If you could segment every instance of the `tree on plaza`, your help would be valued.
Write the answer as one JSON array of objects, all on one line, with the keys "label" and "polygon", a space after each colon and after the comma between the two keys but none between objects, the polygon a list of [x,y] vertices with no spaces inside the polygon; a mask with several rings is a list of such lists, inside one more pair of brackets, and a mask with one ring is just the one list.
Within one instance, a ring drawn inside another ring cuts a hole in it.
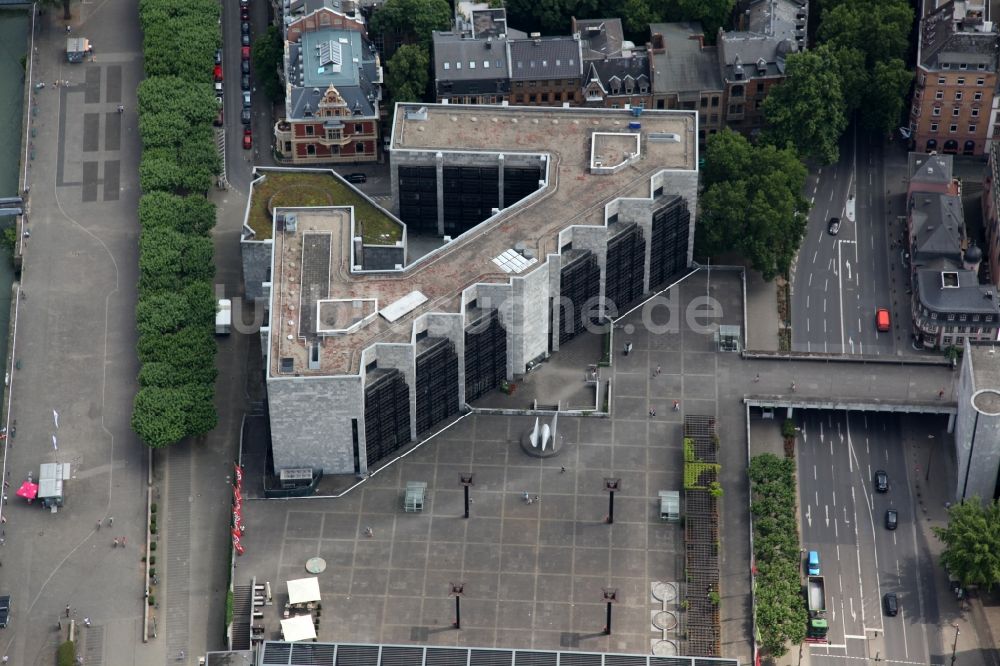
[{"label": "tree on plaza", "polygon": [[790,55],[786,61],[786,80],[771,90],[764,103],[764,111],[768,124],[764,133],[765,139],[778,146],[793,145],[801,157],[817,159],[826,164],[836,162],[839,156],[838,141],[847,124],[846,108],[834,57],[829,48],[822,46],[814,50]]},{"label": "tree on plaza", "polygon": [[211,326],[206,324],[186,327],[175,333],[153,336],[144,336],[139,339],[137,349],[139,360],[144,363],[161,362],[177,365],[203,363],[207,358],[210,363],[216,350],[216,345]]},{"label": "tree on plaza", "polygon": [[277,26],[269,25],[265,34],[256,38],[252,46],[252,56],[257,86],[272,103],[280,101],[284,96],[284,91],[279,78],[279,69],[283,67],[284,49],[284,43],[280,32]]},{"label": "tree on plaza", "polygon": [[373,15],[369,26],[370,32],[376,34],[389,32],[404,36],[407,42],[419,44],[429,49],[432,38],[432,31],[449,29],[452,19],[452,11],[447,0],[387,0],[384,5],[377,9]]},{"label": "tree on plaza", "polygon": [[954,504],[948,508],[949,519],[947,527],[932,527],[933,531],[945,545],[940,559],[946,569],[965,586],[977,585],[990,590],[1000,579],[1000,504],[992,500],[985,507],[977,496],[962,503]]},{"label": "tree on plaza", "polygon": [[144,28],[144,67],[147,76],[175,75],[191,81],[210,81],[215,51],[220,45],[218,23],[220,3],[216,2],[212,14],[175,16],[165,23],[155,23]]},{"label": "tree on plaza", "polygon": [[732,251],[739,252],[767,281],[787,271],[804,233],[809,203],[801,195],[807,171],[792,150],[769,145],[753,146],[740,134],[727,129],[709,138],[703,175],[704,188],[700,200],[700,212],[696,237],[698,255],[710,255]]},{"label": "tree on plaza", "polygon": [[191,126],[210,124],[216,116],[217,105],[209,78],[211,73],[209,69],[199,81],[194,81],[175,76],[156,76],[150,77],[141,82],[136,93],[140,111],[144,114],[174,114],[179,116]]},{"label": "tree on plaza", "polygon": [[392,105],[398,102],[419,102],[424,97],[428,82],[429,55],[426,46],[414,44],[407,44],[399,47],[387,63],[385,79]]}]

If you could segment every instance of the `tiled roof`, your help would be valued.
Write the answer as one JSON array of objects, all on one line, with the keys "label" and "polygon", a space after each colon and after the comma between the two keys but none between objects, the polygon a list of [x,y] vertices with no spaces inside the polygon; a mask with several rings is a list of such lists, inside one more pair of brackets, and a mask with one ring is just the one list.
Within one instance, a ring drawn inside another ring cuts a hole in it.
[{"label": "tiled roof", "polygon": [[652,54],[652,59],[655,72],[653,79],[653,90],[657,93],[694,93],[705,91],[722,90],[717,47],[702,47],[698,38],[702,33],[701,24],[693,22],[682,22],[678,23],[650,24],[650,33],[663,35],[665,50]]},{"label": "tiled roof", "polygon": [[624,39],[623,27],[620,19],[614,18],[612,19],[597,19],[575,20],[575,30],[580,36],[582,44],[584,60],[592,60],[617,57],[621,55]]},{"label": "tiled roof", "polygon": [[964,236],[964,217],[960,197],[932,192],[914,193],[911,199],[911,208],[912,260],[915,266],[938,258],[946,258],[960,262],[962,254],[962,243]]},{"label": "tiled roof", "polygon": [[327,29],[304,33],[298,43],[288,44],[288,57],[285,68],[289,89],[286,101],[286,114],[289,119],[299,119],[307,117],[307,112],[314,113],[320,100],[330,86],[334,86],[354,115],[371,117],[377,114],[380,74],[374,47],[358,32],[338,29]]},{"label": "tiled roof", "polygon": [[[916,275],[917,293],[920,303],[929,310],[940,313],[945,312],[1000,315],[995,289],[989,285],[981,285],[974,271],[966,270],[950,263],[918,270]],[[944,287],[942,273],[953,273],[958,286]]]},{"label": "tiled roof", "polygon": [[777,76],[785,74],[785,56],[795,51],[795,46],[786,40],[780,40],[765,34],[745,32],[727,32],[721,34],[718,45],[723,75],[728,80],[736,80],[735,72],[737,65],[741,65],[744,73],[743,78],[748,79],[761,76],[757,70],[757,62],[764,64],[764,76]]},{"label": "tiled roof", "polygon": [[620,82],[620,94],[626,94],[626,82],[629,77],[634,83],[634,91],[630,94],[640,94],[641,88],[644,84],[648,93],[650,85],[649,68],[649,60],[645,52],[640,51],[627,58],[622,57],[605,60],[588,62],[588,80],[595,74],[608,94],[613,94],[614,85],[610,82],[615,78]]},{"label": "tiled roof", "polygon": [[968,17],[960,12],[966,8],[965,3],[957,3],[952,0],[926,13],[920,24],[919,60],[921,65],[932,70],[958,68],[963,64],[973,71],[995,71],[997,67],[996,47],[997,43],[997,34],[991,30],[987,31],[980,17],[974,15]]},{"label": "tiled roof", "polygon": [[491,80],[508,77],[506,39],[488,38],[482,39],[466,38],[451,32],[439,32],[435,31],[432,36],[435,77],[438,82],[443,81]]},{"label": "tiled roof", "polygon": [[581,44],[577,38],[564,36],[508,41],[508,55],[512,80],[539,80],[581,77],[583,73],[581,50]]}]

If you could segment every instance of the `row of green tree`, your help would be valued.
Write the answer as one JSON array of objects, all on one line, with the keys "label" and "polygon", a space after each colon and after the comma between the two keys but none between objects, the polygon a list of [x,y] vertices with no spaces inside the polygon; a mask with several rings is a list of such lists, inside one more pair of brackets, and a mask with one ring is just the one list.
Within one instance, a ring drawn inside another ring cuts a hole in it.
[{"label": "row of green tree", "polygon": [[856,113],[861,128],[882,135],[891,132],[900,124],[904,103],[914,75],[905,65],[910,49],[909,37],[913,27],[914,11],[907,0],[882,0],[874,4],[867,0],[826,0],[820,7],[821,14],[816,37],[818,46],[805,52],[788,56],[786,64],[786,80],[769,94],[763,106],[768,125],[764,139],[779,146],[793,145],[802,157],[830,164],[838,160],[838,142],[851,116]]},{"label": "row of green tree", "polygon": [[385,85],[388,93],[386,102],[391,110],[395,102],[419,102],[429,94],[428,86],[431,80],[431,57],[432,31],[449,31],[453,13],[447,0],[388,0],[373,14],[369,27],[370,33],[383,35],[383,39],[398,39],[404,43],[394,52],[385,65]]},{"label": "row of green tree", "polygon": [[834,163],[839,157],[839,142],[851,116],[857,117],[860,128],[880,137],[896,129],[913,75],[905,66],[914,14],[906,0],[886,0],[871,5],[867,0],[826,0],[813,10],[822,12],[817,31],[818,47],[786,57],[786,80],[771,90],[763,104],[766,126],[753,145],[728,132],[709,138],[702,183],[701,210],[697,240],[699,257],[736,252],[768,280],[787,273],[805,232],[809,205],[802,195],[806,174],[800,160]]},{"label": "row of green tree", "polygon": [[214,404],[215,358],[214,322],[215,312],[213,245],[209,234],[216,221],[216,207],[205,197],[221,167],[211,123],[218,109],[212,86],[213,57],[220,43],[218,23],[220,8],[217,0],[140,0],[140,16],[144,37],[145,79],[138,88],[139,127],[142,143],[140,170],[141,196],[138,213],[140,228],[137,320],[140,388],[133,405],[132,428],[150,447],[163,447],[214,428],[218,420]]},{"label": "row of green tree", "polygon": [[787,652],[788,643],[800,644],[806,636],[808,616],[800,580],[801,554],[796,515],[795,463],[793,459],[780,457],[770,454],[761,454],[750,459],[750,470],[753,528],[753,557],[756,570],[755,583],[755,623],[762,647],[773,657],[780,657]]}]

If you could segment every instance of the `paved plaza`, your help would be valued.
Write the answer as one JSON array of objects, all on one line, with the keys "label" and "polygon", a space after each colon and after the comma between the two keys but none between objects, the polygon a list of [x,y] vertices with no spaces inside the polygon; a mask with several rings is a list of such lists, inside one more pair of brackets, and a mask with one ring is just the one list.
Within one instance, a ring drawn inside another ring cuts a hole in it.
[{"label": "paved plaza", "polygon": [[[613,417],[561,417],[557,425],[564,447],[557,456],[542,460],[523,453],[518,440],[534,423],[534,416],[470,414],[340,498],[249,502],[244,505],[246,554],[238,561],[235,584],[271,581],[276,603],[264,612],[265,638],[278,638],[280,613],[286,598],[285,581],[307,576],[304,565],[310,557],[323,557],[329,566],[319,577],[323,601],[319,640],[534,648],[647,653],[664,634],[651,626],[651,616],[663,606],[650,595],[653,583],[683,581],[683,528],[659,520],[657,492],[682,489],[682,419],[685,413],[716,415],[719,358],[711,334],[693,332],[684,324],[683,307],[677,332],[650,333],[641,323],[641,311],[623,319],[615,333],[613,367],[601,369],[612,381]],[[741,324],[739,274],[713,271],[711,293],[722,302],[722,323]],[[561,363],[585,364],[578,354],[556,355],[532,376],[537,390],[543,393],[546,373],[566,382]],[[422,513],[403,512],[403,490],[410,481],[427,482],[428,501]],[[702,272],[677,286],[683,306],[709,289]],[[745,439],[736,426],[722,440],[733,449],[734,476],[742,475]],[[618,588],[612,636],[602,635],[605,620],[602,588]],[[454,602],[449,596],[452,582],[465,582],[461,630],[453,630]],[[607,524],[609,497],[603,489],[605,477],[621,478],[621,491],[615,496],[614,525]],[[475,473],[470,519],[463,519],[462,473]],[[730,591],[736,612],[749,606],[739,580]],[[749,657],[748,633],[725,655]],[[682,612],[679,627],[668,635],[684,653]],[[666,325],[666,307],[654,311],[654,324]],[[513,395],[509,407],[524,409],[524,396]],[[620,348],[627,339],[634,347],[627,357]],[[491,396],[490,407],[503,407],[503,401]],[[736,540],[745,541],[745,530],[736,530]],[[674,400],[681,400],[682,410],[672,410]],[[746,495],[734,486],[734,498]]]}]

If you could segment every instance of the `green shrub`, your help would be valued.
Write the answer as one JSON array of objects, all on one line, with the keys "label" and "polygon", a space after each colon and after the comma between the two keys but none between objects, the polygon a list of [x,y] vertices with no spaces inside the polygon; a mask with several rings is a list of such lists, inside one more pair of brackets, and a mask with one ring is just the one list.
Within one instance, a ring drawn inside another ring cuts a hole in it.
[{"label": "green shrub", "polygon": [[156,551],[157,549],[157,542],[155,541],[151,541],[150,546],[150,551]]},{"label": "green shrub", "polygon": [[155,604],[155,596],[151,593],[148,598],[148,605],[150,606],[154,606]]},{"label": "green shrub", "polygon": [[57,662],[58,666],[75,666],[75,660],[76,656],[75,649],[75,645],[73,641],[67,640],[59,645],[57,651]]}]

